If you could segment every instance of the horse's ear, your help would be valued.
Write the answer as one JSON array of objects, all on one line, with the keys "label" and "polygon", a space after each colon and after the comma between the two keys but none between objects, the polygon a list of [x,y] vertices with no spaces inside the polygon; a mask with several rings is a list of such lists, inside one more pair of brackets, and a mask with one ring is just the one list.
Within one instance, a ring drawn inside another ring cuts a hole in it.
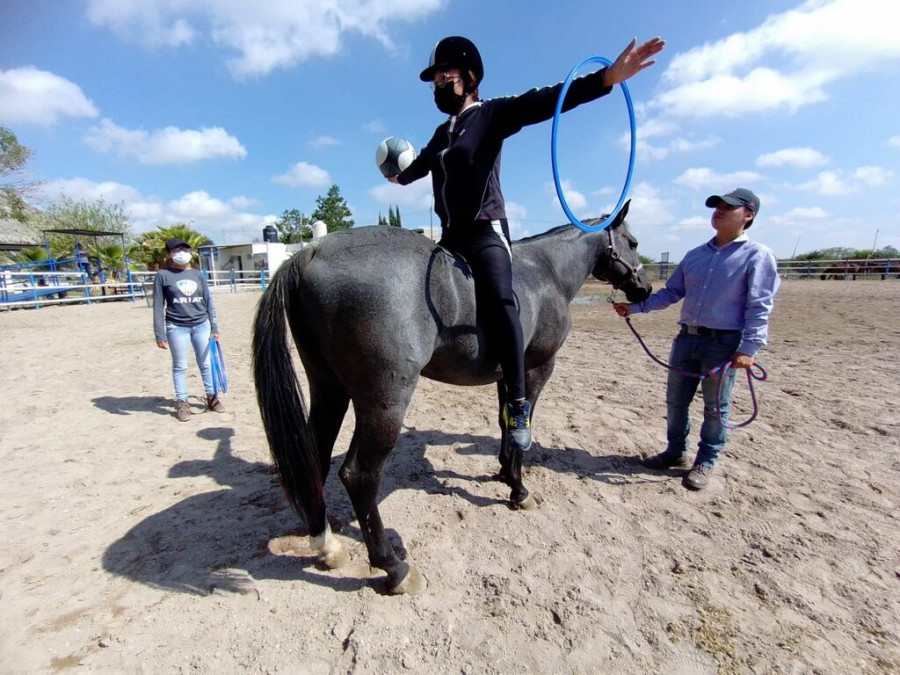
[{"label": "horse's ear", "polygon": [[630,199],[625,202],[613,221],[610,226],[613,230],[623,223],[627,215],[629,209],[630,203]]}]

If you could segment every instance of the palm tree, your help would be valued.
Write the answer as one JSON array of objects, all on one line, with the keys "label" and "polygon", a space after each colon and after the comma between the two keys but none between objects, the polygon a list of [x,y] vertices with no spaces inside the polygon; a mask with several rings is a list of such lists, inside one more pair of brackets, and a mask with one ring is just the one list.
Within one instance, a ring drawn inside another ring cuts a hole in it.
[{"label": "palm tree", "polygon": [[176,238],[181,239],[192,247],[196,259],[198,246],[212,244],[211,240],[206,236],[190,228],[187,224],[179,223],[168,227],[159,226],[156,230],[141,234],[137,239],[134,245],[129,248],[128,253],[129,258],[146,266],[147,270],[158,270],[165,262],[166,257],[165,242],[169,239]]},{"label": "palm tree", "polygon": [[124,270],[125,264],[122,246],[117,244],[107,244],[96,246],[93,251],[96,256],[105,270]]}]

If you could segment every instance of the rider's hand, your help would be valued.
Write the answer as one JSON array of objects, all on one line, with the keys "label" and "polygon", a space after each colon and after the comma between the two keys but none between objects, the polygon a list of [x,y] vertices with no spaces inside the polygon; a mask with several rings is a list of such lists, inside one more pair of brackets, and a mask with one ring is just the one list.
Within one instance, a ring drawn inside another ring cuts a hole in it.
[{"label": "rider's hand", "polygon": [[755,361],[754,357],[752,356],[740,353],[735,353],[731,359],[733,368],[738,369],[749,369],[754,365]]},{"label": "rider's hand", "polygon": [[656,63],[652,58],[664,48],[665,43],[660,37],[654,37],[636,48],[636,38],[629,44],[612,65],[606,69],[603,78],[603,85],[610,87],[629,79],[642,70]]},{"label": "rider's hand", "polygon": [[613,307],[617,314],[621,317],[629,317],[632,313],[628,303],[614,303]]}]

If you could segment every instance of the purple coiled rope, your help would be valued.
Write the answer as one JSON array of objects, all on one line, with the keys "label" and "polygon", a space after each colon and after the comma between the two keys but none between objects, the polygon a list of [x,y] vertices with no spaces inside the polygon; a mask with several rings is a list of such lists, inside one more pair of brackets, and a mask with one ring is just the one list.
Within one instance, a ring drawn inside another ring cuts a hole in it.
[{"label": "purple coiled rope", "polygon": [[[722,418],[720,404],[722,397],[722,390],[724,379],[720,377],[717,393],[717,402],[716,409],[720,424],[730,430],[746,427],[755,420],[758,414],[758,407],[753,380],[764,381],[768,379],[768,372],[760,363],[755,363],[750,368],[746,369],[749,390],[752,403],[752,414],[746,421],[736,424],[730,424]],[[704,374],[686,372],[675,368],[661,360],[652,353],[632,324],[631,319],[625,316],[625,321],[645,352],[653,361],[667,369],[685,376],[698,378],[701,382],[705,379],[719,372],[725,373],[732,365],[732,361],[726,361],[713,368]],[[753,367],[759,368],[759,375],[752,371]]]}]

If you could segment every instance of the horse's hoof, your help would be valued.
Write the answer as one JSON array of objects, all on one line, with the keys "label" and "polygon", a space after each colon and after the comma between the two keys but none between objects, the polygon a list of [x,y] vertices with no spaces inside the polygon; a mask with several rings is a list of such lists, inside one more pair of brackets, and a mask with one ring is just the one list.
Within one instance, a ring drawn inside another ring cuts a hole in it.
[{"label": "horse's hoof", "polygon": [[396,595],[407,594],[413,596],[421,594],[427,587],[427,580],[416,568],[410,567],[408,572],[404,578],[396,585],[388,588],[388,592],[392,595]]},{"label": "horse's hoof", "polygon": [[537,509],[539,501],[533,494],[529,493],[525,498],[518,502],[514,501],[512,503],[513,509],[520,510],[531,511]]}]

